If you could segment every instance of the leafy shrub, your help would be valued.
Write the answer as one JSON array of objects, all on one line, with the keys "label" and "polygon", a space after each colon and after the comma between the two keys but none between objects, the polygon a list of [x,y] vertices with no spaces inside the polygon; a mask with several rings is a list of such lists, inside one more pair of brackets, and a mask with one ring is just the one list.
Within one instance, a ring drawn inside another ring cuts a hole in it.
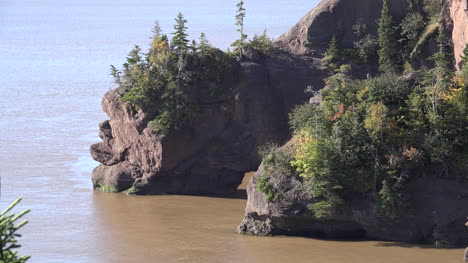
[{"label": "leafy shrub", "polygon": [[354,46],[360,59],[364,62],[368,62],[371,58],[376,56],[378,47],[378,43],[377,39],[374,35],[370,34],[366,34],[359,40],[355,42],[354,41]]},{"label": "leafy shrub", "polygon": [[[293,154],[291,148],[287,146],[279,148],[272,144],[268,145],[261,147],[263,158],[262,163],[266,170],[272,173],[276,173],[282,175],[287,175],[294,174],[294,170],[290,163],[293,159]],[[269,148],[269,152],[265,151]]]},{"label": "leafy shrub", "polygon": [[[328,90],[323,92],[322,108],[297,107],[291,115],[291,124],[295,131],[294,139],[297,144],[292,165],[308,184],[313,197],[319,200],[309,207],[317,217],[327,217],[350,196],[372,192],[379,197],[375,208],[380,214],[394,218],[407,207],[409,201],[404,194],[405,184],[415,176],[421,168],[437,165],[447,175],[447,169],[455,169],[454,162],[461,169],[468,144],[466,129],[468,125],[468,91],[461,76],[451,79],[446,79],[450,74],[440,74],[432,72],[443,72],[444,63],[436,63],[436,67],[425,73],[431,75],[431,81],[419,81],[393,73],[382,74],[374,78],[363,80],[354,80],[345,74],[346,69],[327,79]],[[464,174],[453,170],[451,174]],[[436,86],[437,94],[433,93]]]},{"label": "leafy shrub", "polygon": [[290,112],[289,117],[289,122],[290,126],[293,130],[294,131],[299,131],[308,126],[313,119],[313,118],[316,114],[316,107],[308,102],[301,105],[297,106]]},{"label": "leafy shrub", "polygon": [[265,200],[267,203],[277,201],[279,197],[279,194],[274,192],[273,186],[269,181],[268,177],[264,176],[260,176],[257,178],[256,185],[257,190],[265,194]]}]

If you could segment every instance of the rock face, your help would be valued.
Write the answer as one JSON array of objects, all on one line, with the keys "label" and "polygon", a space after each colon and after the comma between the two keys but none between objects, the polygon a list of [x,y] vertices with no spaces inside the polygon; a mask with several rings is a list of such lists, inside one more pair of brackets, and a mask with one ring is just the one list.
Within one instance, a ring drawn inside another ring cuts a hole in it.
[{"label": "rock face", "polygon": [[[468,183],[461,183],[451,178],[432,177],[427,175],[412,181],[408,186],[407,190],[411,195],[410,209],[401,216],[394,219],[377,215],[375,211],[376,199],[373,195],[352,197],[347,206],[336,210],[332,216],[322,219],[316,219],[308,206],[316,201],[308,195],[299,177],[284,175],[266,171],[262,166],[250,181],[247,189],[248,199],[244,218],[237,231],[241,233],[248,233],[258,235],[293,235],[328,238],[361,238],[394,241],[421,242],[431,242],[443,245],[464,246],[468,241],[468,233],[464,228],[463,223],[468,212]],[[279,193],[278,201],[266,202],[265,194],[257,189],[258,177],[268,177],[274,192]]]},{"label": "rock face", "polygon": [[450,15],[453,22],[453,26],[452,39],[457,71],[460,70],[461,64],[461,59],[460,55],[461,55],[465,46],[468,42],[468,2],[465,0],[450,0]]},{"label": "rock face", "polygon": [[[354,0],[350,1],[338,0],[322,0],[313,10],[308,13],[293,27],[276,41],[277,45],[285,50],[298,55],[313,55],[316,53],[321,53],[328,45],[334,34],[343,46],[351,47],[353,42],[357,40],[357,36],[353,33],[352,26],[358,23],[366,24],[370,33],[376,34],[377,30],[376,21],[379,19],[382,2],[374,0]],[[389,1],[392,13],[397,21],[401,20],[407,9],[408,0],[394,0]]]},{"label": "rock face", "polygon": [[220,194],[235,191],[241,182],[245,172],[255,170],[259,164],[256,148],[268,142],[282,143],[288,138],[289,130],[287,123],[288,114],[292,107],[307,100],[304,91],[308,86],[322,87],[323,72],[311,63],[286,54],[278,54],[270,56],[256,54],[255,58],[237,64],[236,72],[244,76],[242,81],[233,80],[237,76],[224,76],[232,79],[233,86],[224,88],[224,95],[215,99],[204,95],[204,89],[213,83],[195,83],[200,110],[192,124],[178,131],[172,131],[162,138],[152,132],[147,126],[153,115],[141,111],[137,111],[123,104],[120,99],[123,91],[119,89],[109,91],[102,100],[103,109],[111,119],[101,123],[99,136],[104,140],[91,146],[91,154],[94,159],[101,163],[93,172],[92,178],[94,186],[103,190],[122,191],[129,189],[138,194]]},{"label": "rock face", "polygon": [[[410,206],[412,209],[397,218],[387,218],[375,213],[376,197],[372,195],[356,196],[349,197],[349,205],[336,210],[333,215],[323,219],[317,219],[308,207],[317,201],[310,196],[300,177],[282,174],[275,171],[267,171],[261,165],[247,187],[248,199],[244,218],[236,232],[258,235],[291,235],[332,238],[359,238],[395,241],[420,242],[430,242],[441,245],[464,246],[468,241],[468,232],[464,230],[463,223],[468,212],[468,182],[457,180],[453,177],[439,177],[428,174],[423,174],[408,183],[406,190],[411,200]],[[351,46],[356,39],[351,27],[358,22],[367,24],[371,34],[376,32],[376,21],[380,15],[381,1],[369,0],[324,0],[305,16],[291,29],[280,37],[275,43],[279,48],[298,55],[319,55],[324,51],[333,35],[345,46]],[[468,20],[467,0],[451,0],[450,5],[450,12],[453,28],[452,36],[455,56],[459,64],[459,56],[467,41]],[[267,202],[267,195],[260,191],[259,178],[268,178],[273,192],[278,194],[278,200]],[[407,0],[390,1],[393,16],[398,20],[402,18],[407,9]]]}]

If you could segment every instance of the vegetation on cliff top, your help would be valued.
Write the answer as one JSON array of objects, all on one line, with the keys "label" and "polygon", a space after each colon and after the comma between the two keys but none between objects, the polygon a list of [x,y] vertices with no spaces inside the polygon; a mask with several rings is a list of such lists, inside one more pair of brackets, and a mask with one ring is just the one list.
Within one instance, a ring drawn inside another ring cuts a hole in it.
[{"label": "vegetation on cliff top", "polygon": [[238,9],[236,17],[236,24],[241,37],[233,43],[234,52],[223,52],[210,45],[205,35],[201,33],[198,44],[195,40],[189,41],[187,31],[186,20],[180,12],[175,19],[174,32],[171,40],[163,33],[157,21],[154,27],[151,45],[147,53],[143,53],[141,48],[137,46],[129,52],[126,62],[121,70],[111,65],[111,74],[114,78],[117,85],[125,90],[121,100],[131,106],[152,113],[155,117],[148,123],[148,127],[153,131],[163,136],[173,129],[177,130],[190,123],[195,117],[200,108],[199,93],[197,89],[197,83],[204,82],[210,82],[214,88],[207,93],[214,97],[221,96],[227,92],[226,87],[235,85],[235,83],[225,83],[225,76],[231,74],[237,74],[233,67],[237,58],[241,60],[246,49],[253,49],[264,53],[272,50],[272,41],[266,34],[266,29],[261,36],[255,35],[249,42],[244,31],[244,25],[245,9],[242,1],[237,4]]},{"label": "vegetation on cliff top", "polygon": [[[291,114],[290,124],[294,130],[294,141],[296,148],[290,163],[309,186],[311,194],[317,201],[309,206],[317,218],[328,216],[354,196],[371,194],[377,200],[376,213],[393,218],[405,212],[410,199],[405,188],[411,180],[421,176],[456,176],[464,181],[468,169],[468,44],[465,50],[464,66],[460,74],[455,74],[452,60],[443,31],[439,29],[438,51],[429,58],[435,64],[431,70],[423,67],[415,71],[411,65],[403,67],[403,60],[410,58],[408,45],[422,34],[422,27],[413,21],[422,19],[428,23],[432,20],[425,11],[411,12],[402,22],[403,31],[396,32],[385,0],[379,24],[379,31],[377,48],[372,49],[378,61],[380,74],[375,77],[362,80],[353,78],[350,74],[351,66],[343,63],[351,60],[348,56],[338,56],[344,52],[334,36],[324,56],[328,63],[337,62],[332,66],[333,73],[326,81],[327,86],[318,95],[314,103],[298,106]],[[362,26],[355,26],[361,37],[366,35]],[[416,10],[426,10],[428,5],[418,7],[409,5]],[[405,38],[400,44],[395,41],[399,38]]]}]

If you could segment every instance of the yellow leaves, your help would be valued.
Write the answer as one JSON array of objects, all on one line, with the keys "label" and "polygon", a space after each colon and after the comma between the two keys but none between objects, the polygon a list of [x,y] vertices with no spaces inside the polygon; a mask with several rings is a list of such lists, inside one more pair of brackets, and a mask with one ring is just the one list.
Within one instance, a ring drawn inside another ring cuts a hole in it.
[{"label": "yellow leaves", "polygon": [[152,45],[152,49],[156,52],[161,52],[169,49],[169,45],[167,41],[167,40],[161,38],[157,38],[153,40]]},{"label": "yellow leaves", "polygon": [[461,97],[465,89],[467,88],[465,84],[464,78],[459,75],[457,75],[451,80],[452,82],[450,86],[443,92],[442,91],[441,97],[444,101],[451,104],[453,103]]},{"label": "yellow leaves", "polygon": [[299,176],[306,177],[310,177],[314,175],[314,171],[318,166],[319,156],[318,147],[318,140],[306,131],[302,131],[295,136],[295,140],[298,144],[295,151],[294,161],[291,162],[291,165],[296,168],[297,171],[301,172]]},{"label": "yellow leaves", "polygon": [[387,119],[388,109],[382,102],[377,102],[379,103],[373,104],[369,107],[368,114],[364,121],[364,126],[369,133],[369,134],[374,140],[378,139],[386,128],[388,123]]},{"label": "yellow leaves", "polygon": [[360,101],[363,101],[369,90],[369,87],[366,86],[366,87],[358,91],[357,95],[357,99]]}]

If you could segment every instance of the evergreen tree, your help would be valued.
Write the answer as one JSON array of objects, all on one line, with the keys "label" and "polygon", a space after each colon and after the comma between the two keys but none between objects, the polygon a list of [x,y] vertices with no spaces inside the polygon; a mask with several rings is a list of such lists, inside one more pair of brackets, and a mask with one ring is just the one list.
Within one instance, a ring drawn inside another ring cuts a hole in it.
[{"label": "evergreen tree", "polygon": [[340,50],[335,36],[334,34],[329,44],[329,46],[325,52],[324,55],[324,59],[328,62],[330,62],[339,58],[339,56]]},{"label": "evergreen tree", "polygon": [[243,49],[245,46],[245,42],[247,38],[247,36],[244,32],[244,24],[245,12],[244,3],[242,0],[235,6],[239,9],[237,9],[237,13],[235,17],[236,21],[235,25],[239,27],[238,28],[237,30],[240,34],[240,39],[236,40],[231,46],[233,46],[239,53],[239,55],[242,59],[243,53]]},{"label": "evergreen tree", "polygon": [[381,16],[378,21],[378,39],[379,47],[378,51],[379,61],[379,70],[385,72],[398,72],[399,66],[398,67],[399,55],[398,49],[397,47],[396,32],[395,28],[393,24],[393,19],[389,9],[388,0],[383,0],[383,5],[381,13]]},{"label": "evergreen tree", "polygon": [[446,51],[447,47],[447,39],[442,29],[439,29],[439,32],[436,40],[437,40],[439,50],[431,58],[434,62],[435,66],[433,71],[436,75],[435,77],[440,81],[449,79],[453,72],[452,68],[451,55]]},{"label": "evergreen tree", "polygon": [[200,35],[199,39],[199,43],[198,48],[201,52],[205,52],[210,46],[209,42],[206,37],[206,35],[202,32]]},{"label": "evergreen tree", "polygon": [[430,59],[434,61],[434,68],[428,71],[425,78],[425,82],[428,86],[428,96],[430,100],[432,106],[432,110],[434,114],[439,114],[439,106],[441,99],[449,85],[450,80],[453,74],[452,67],[451,58],[450,54],[446,50],[446,37],[442,29],[439,29],[439,33],[437,37],[438,47],[439,49]]},{"label": "evergreen tree", "polygon": [[156,19],[155,24],[152,30],[153,35],[152,39],[157,39],[161,37],[162,30],[161,28],[158,19],[157,21]]},{"label": "evergreen tree", "polygon": [[468,44],[467,42],[463,51],[463,55],[461,55],[462,60],[461,67],[461,72],[460,74],[464,79],[467,85],[468,83]]},{"label": "evergreen tree", "polygon": [[459,56],[463,59],[462,60],[463,65],[466,65],[468,62],[468,44],[467,42],[463,51],[463,54]]},{"label": "evergreen tree", "polygon": [[171,42],[171,46],[174,51],[179,54],[184,52],[187,51],[188,47],[189,40],[187,38],[188,34],[186,33],[187,27],[184,25],[188,22],[187,21],[181,12],[179,12],[176,19],[175,18],[176,23],[174,26],[175,32],[171,33],[174,35]]},{"label": "evergreen tree", "polygon": [[12,250],[21,247],[18,243],[17,238],[22,236],[16,232],[29,222],[26,220],[21,223],[17,224],[17,221],[26,214],[30,212],[30,210],[26,210],[17,215],[11,214],[7,214],[21,201],[21,197],[16,200],[10,206],[1,213],[0,214],[0,262],[5,263],[23,263],[27,261],[31,256],[18,256],[17,251]]}]

